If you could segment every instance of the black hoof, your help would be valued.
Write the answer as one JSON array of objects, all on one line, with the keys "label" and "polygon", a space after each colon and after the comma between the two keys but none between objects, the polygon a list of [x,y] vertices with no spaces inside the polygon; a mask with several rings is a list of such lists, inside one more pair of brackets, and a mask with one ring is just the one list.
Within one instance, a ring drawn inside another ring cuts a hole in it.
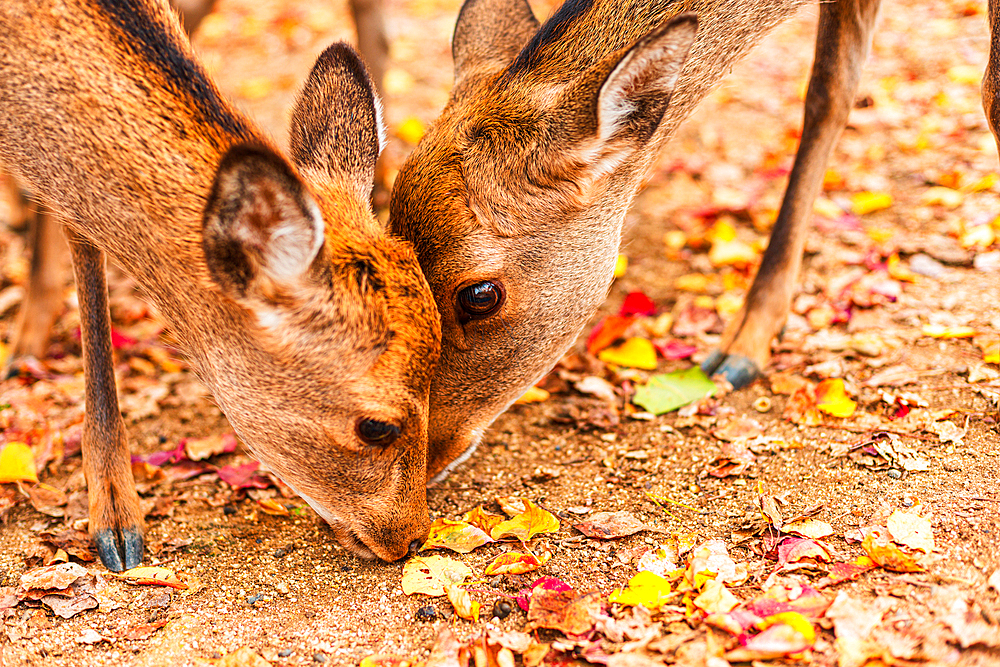
[{"label": "black hoof", "polygon": [[143,537],[139,528],[134,527],[122,529],[117,535],[113,529],[104,529],[95,534],[94,538],[100,559],[107,569],[116,572],[135,567],[141,564],[143,549]]},{"label": "black hoof", "polygon": [[717,366],[714,370],[714,374],[723,376],[732,385],[735,390],[746,386],[752,383],[755,379],[761,375],[759,367],[749,358],[738,355],[727,355],[722,363]]},{"label": "black hoof", "polygon": [[716,369],[725,358],[726,355],[720,350],[713,350],[706,359],[704,359],[700,366],[701,370],[708,376],[713,375]]}]

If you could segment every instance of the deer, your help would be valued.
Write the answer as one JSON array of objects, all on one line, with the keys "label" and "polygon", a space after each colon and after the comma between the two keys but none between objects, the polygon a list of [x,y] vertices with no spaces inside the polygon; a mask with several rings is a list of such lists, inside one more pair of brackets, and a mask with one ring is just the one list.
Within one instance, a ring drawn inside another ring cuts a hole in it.
[{"label": "deer", "polygon": [[[27,226],[31,260],[25,295],[11,335],[9,356],[4,375],[15,372],[25,358],[43,359],[47,351],[52,329],[60,309],[65,278],[63,268],[67,261],[67,251],[58,223],[44,206],[33,200],[10,178],[6,182],[11,191],[7,197],[14,209],[13,216],[18,226]],[[388,44],[381,0],[350,0],[350,9],[356,28],[358,49],[379,95],[383,96],[382,83],[388,64]],[[179,13],[181,23],[189,37],[196,32],[201,23],[215,8],[216,0],[171,0],[171,4]],[[384,176],[377,168],[376,175],[380,186]]]},{"label": "deer", "polygon": [[139,565],[143,552],[143,519],[132,474],[126,428],[117,403],[104,262],[110,257],[132,277],[165,319],[191,364],[250,451],[329,522],[337,541],[358,557],[397,560],[425,536],[429,525],[425,491],[429,387],[441,340],[437,308],[410,244],[388,236],[373,215],[369,202],[375,163],[385,139],[378,96],[360,58],[346,43],[333,44],[318,57],[298,97],[291,119],[289,158],[284,156],[256,126],[227,102],[196,58],[173,11],[157,0],[42,0],[30,3],[0,3],[0,162],[50,210],[66,230],[79,298],[86,397],[81,454],[89,495],[89,529],[103,565],[114,571]]},{"label": "deer", "polygon": [[[469,456],[491,422],[556,363],[575,340],[609,291],[626,211],[658,151],[689,112],[758,39],[804,4],[798,0],[685,0],[567,0],[541,25],[525,0],[465,0],[451,40],[455,79],[447,105],[399,171],[390,203],[390,230],[413,244],[442,316],[442,350],[430,393],[429,476],[442,475]],[[820,189],[828,156],[847,121],[879,12],[879,0],[835,0],[819,3],[819,31],[805,108],[802,138],[770,240],[741,311],[728,324],[718,345],[702,364],[703,370],[741,388],[767,368],[771,343],[785,323],[796,286],[813,203]],[[988,13],[994,42],[983,86],[984,107],[995,136],[1000,122],[999,1],[991,0]]]}]

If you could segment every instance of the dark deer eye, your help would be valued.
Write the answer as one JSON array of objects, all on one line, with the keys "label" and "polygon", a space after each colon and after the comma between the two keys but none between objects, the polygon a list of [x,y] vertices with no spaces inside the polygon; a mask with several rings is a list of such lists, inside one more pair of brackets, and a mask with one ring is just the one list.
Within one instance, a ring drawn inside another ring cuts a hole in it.
[{"label": "dark deer eye", "polygon": [[371,419],[365,419],[358,422],[356,429],[359,438],[367,444],[378,446],[387,446],[396,440],[400,434],[400,428],[394,424],[379,421]]},{"label": "dark deer eye", "polygon": [[465,321],[481,319],[491,316],[503,305],[505,296],[502,287],[497,283],[490,281],[484,281],[464,287],[458,294],[458,305],[460,309],[460,320]]}]

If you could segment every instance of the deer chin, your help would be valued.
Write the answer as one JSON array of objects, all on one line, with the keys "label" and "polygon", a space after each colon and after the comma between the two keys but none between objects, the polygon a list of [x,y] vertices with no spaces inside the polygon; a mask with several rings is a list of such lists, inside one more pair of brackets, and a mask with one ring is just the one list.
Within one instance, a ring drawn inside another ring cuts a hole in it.
[{"label": "deer chin", "polygon": [[379,559],[390,562],[398,559],[383,551],[379,551],[365,543],[357,530],[351,527],[349,522],[341,518],[308,496],[302,493],[286,481],[285,483],[302,498],[325,520],[332,530],[337,541],[348,552],[362,559],[371,561]]},{"label": "deer chin", "polygon": [[456,468],[470,458],[476,450],[482,439],[487,427],[474,429],[469,433],[468,444],[462,452],[455,458],[438,471],[430,471],[432,475],[428,481],[428,486],[441,482],[447,478]]}]

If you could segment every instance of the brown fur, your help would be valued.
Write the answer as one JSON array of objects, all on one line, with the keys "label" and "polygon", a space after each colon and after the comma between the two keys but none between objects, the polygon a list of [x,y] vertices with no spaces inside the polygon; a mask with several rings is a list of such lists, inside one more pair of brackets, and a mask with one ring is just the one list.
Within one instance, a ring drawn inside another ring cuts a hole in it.
[{"label": "brown fur", "polygon": [[[301,116],[293,133],[325,136],[325,141],[296,153],[296,166],[284,161],[250,122],[231,107],[201,70],[172,12],[152,0],[47,0],[0,5],[0,90],[0,160],[55,212],[72,233],[81,297],[99,287],[92,277],[105,252],[136,279],[169,323],[186,353],[245,443],[273,470],[332,522],[342,542],[358,554],[393,560],[405,554],[411,541],[424,537],[428,523],[425,494],[427,394],[439,343],[438,315],[411,248],[384,236],[358,186],[371,173],[376,120],[374,88],[345,46],[314,70],[302,100],[319,97],[356,118],[348,133],[340,115],[323,116],[324,128]],[[96,436],[84,440],[92,507],[91,532],[134,530],[139,522],[131,477],[113,462],[127,456],[120,416],[103,419],[93,406],[112,404],[114,383],[99,380],[111,363],[85,343],[88,396],[87,426]],[[367,419],[396,424],[402,435],[389,446],[370,446],[358,438],[356,424]],[[85,339],[102,340],[100,304],[82,314]],[[314,230],[317,211],[325,222],[319,238]],[[336,66],[355,70],[347,78]]]},{"label": "brown fur", "polygon": [[[442,354],[431,389],[430,474],[436,474],[474,443],[494,418],[555,363],[576,338],[608,291],[627,207],[658,150],[699,101],[758,39],[803,4],[798,0],[568,0],[540,29],[523,0],[466,0],[454,33],[455,82],[449,104],[399,172],[391,204],[390,229],[413,243],[442,315]],[[769,362],[771,341],[783,326],[796,283],[812,204],[821,183],[827,157],[847,118],[877,14],[878,0],[837,0],[821,3],[816,62],[807,98],[803,140],[771,242],[743,311],[734,319],[705,367],[740,385],[750,381]],[[461,289],[486,279],[502,285],[507,297],[501,308],[490,317],[463,320],[459,313]],[[983,88],[992,127],[1000,127],[1000,65],[994,49]],[[687,52],[683,28],[670,20],[685,13],[698,19],[697,37]],[[675,85],[658,67],[683,66]],[[991,0],[991,24],[996,37],[1000,0]],[[601,124],[621,111],[622,125]],[[612,83],[624,71],[626,86]]]}]

